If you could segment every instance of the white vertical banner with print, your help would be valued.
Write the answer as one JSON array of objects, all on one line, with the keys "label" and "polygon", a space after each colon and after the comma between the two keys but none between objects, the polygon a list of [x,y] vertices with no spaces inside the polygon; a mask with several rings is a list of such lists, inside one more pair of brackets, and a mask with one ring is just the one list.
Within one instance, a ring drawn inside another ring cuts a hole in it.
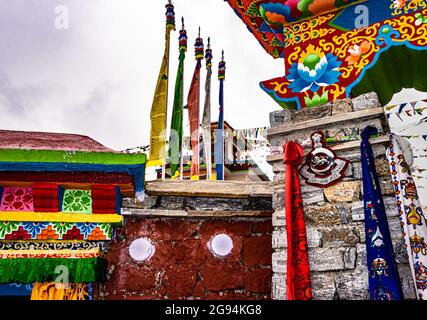
[{"label": "white vertical banner with print", "polygon": [[418,299],[427,300],[427,227],[416,186],[411,175],[412,155],[411,145],[401,137],[390,133],[390,145],[387,152],[395,195],[404,238],[408,254],[412,274],[417,292]]}]

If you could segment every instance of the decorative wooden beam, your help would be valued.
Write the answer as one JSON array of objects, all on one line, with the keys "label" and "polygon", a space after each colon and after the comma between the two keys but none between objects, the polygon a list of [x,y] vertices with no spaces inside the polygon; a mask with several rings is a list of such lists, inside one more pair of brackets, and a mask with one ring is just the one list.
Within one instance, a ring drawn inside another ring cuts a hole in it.
[{"label": "decorative wooden beam", "polygon": [[155,181],[146,183],[146,193],[150,195],[188,196],[195,197],[233,198],[266,197],[270,198],[272,196],[273,186],[271,182],[258,182],[236,181],[175,181]]},{"label": "decorative wooden beam", "polygon": [[126,217],[161,217],[178,218],[182,217],[191,218],[217,218],[240,217],[271,217],[273,212],[267,211],[205,211],[187,210],[189,211],[181,210],[167,210],[145,209],[130,208],[126,208],[122,210],[122,215]]},{"label": "decorative wooden beam", "polygon": [[291,132],[313,128],[319,129],[320,127],[341,122],[345,122],[352,121],[364,118],[376,116],[384,116],[384,110],[381,106],[377,108],[374,108],[358,111],[338,114],[318,119],[314,119],[296,123],[287,123],[277,127],[269,129],[268,134],[268,139],[271,139],[273,136],[286,134]]},{"label": "decorative wooden beam", "polygon": [[[361,140],[356,140],[358,141],[353,141],[342,143],[338,145],[331,147],[334,151],[340,151],[358,148],[360,147]],[[388,136],[382,136],[370,139],[371,146],[372,145],[386,143],[390,140],[389,139]],[[267,162],[270,162],[283,161],[283,154],[274,154],[276,155],[271,155],[267,156]]]}]

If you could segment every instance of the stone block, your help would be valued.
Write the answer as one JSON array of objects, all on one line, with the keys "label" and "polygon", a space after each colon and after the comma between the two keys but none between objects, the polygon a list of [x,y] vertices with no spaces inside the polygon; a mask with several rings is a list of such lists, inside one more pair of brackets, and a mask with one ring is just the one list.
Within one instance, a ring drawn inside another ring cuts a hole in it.
[{"label": "stone block", "polygon": [[160,199],[160,204],[159,209],[176,210],[184,209],[184,205],[185,197],[169,196],[161,196]]},{"label": "stone block", "polygon": [[346,248],[344,254],[344,263],[345,269],[349,269],[351,270],[355,268],[356,264],[356,248],[354,247],[349,247],[351,248]]},{"label": "stone block", "polygon": [[[396,204],[395,198],[394,197],[386,196],[388,197],[383,197],[384,204],[386,212],[387,217],[395,217],[399,216],[399,213]],[[351,208],[352,220],[355,221],[364,221],[365,217],[364,216],[364,201],[357,201],[352,204]]]},{"label": "stone block", "polygon": [[285,206],[285,185],[281,183],[274,183],[273,193],[272,200],[272,205],[274,210],[283,210]]},{"label": "stone block", "polygon": [[336,279],[336,284],[337,292],[336,299],[341,300],[369,300],[368,271],[367,269],[358,269],[353,271],[348,271],[337,274]]},{"label": "stone block", "polygon": [[363,180],[362,165],[360,161],[354,161],[356,162],[352,162],[353,174],[353,178],[356,180]]},{"label": "stone block", "polygon": [[272,260],[272,269],[274,273],[281,273],[286,274],[287,270],[287,252],[286,250],[282,250],[280,251],[276,251],[273,253]]},{"label": "stone block", "polygon": [[[338,156],[351,161],[352,163],[355,162],[360,162],[361,160],[360,146],[357,147],[349,149],[335,151]],[[380,157],[385,155],[386,153],[386,149],[385,145],[381,144],[376,144],[372,145],[373,152],[375,157]]]},{"label": "stone block", "polygon": [[364,221],[364,201],[357,201],[352,203],[351,210],[352,220],[355,221]]},{"label": "stone block", "polygon": [[314,228],[311,226],[307,225],[306,227],[307,237],[307,244],[309,248],[314,248],[322,246],[322,242],[323,242],[322,238],[322,234],[315,228]]},{"label": "stone block", "polygon": [[[244,199],[222,198],[195,197],[186,197],[184,205],[185,209],[201,211],[215,210],[216,211],[239,211],[239,210],[243,211],[250,206],[250,199]],[[178,196],[173,198],[179,198]]]},{"label": "stone block", "polygon": [[[396,240],[392,240],[393,242],[393,247],[395,255],[396,262],[398,265],[407,264],[408,264],[408,258],[406,250],[406,248],[404,245],[404,241],[403,239],[399,240],[394,239]],[[366,244],[356,244],[356,267],[359,268],[367,268],[367,267]]]},{"label": "stone block", "polygon": [[393,246],[396,263],[401,264],[408,264],[409,262],[409,260],[405,243],[405,241],[402,237],[402,239],[394,240],[393,242]]},{"label": "stone block", "polygon": [[387,197],[383,197],[384,205],[385,205],[386,215],[389,217],[395,217],[399,216],[399,210],[396,204],[396,198],[393,196],[389,196]]},{"label": "stone block", "polygon": [[334,102],[332,106],[332,115],[337,114],[344,113],[348,113],[353,111],[353,105],[352,100],[347,98],[348,99],[341,99]]},{"label": "stone block", "polygon": [[353,223],[353,224],[358,231],[358,232],[360,236],[360,243],[365,243],[366,241],[365,231],[365,227],[364,222],[356,222],[358,223]]},{"label": "stone block", "polygon": [[269,164],[272,164],[272,168],[273,172],[277,175],[279,174],[284,175],[284,174],[286,171],[286,165],[282,162],[284,161],[276,161],[274,162]]},{"label": "stone block", "polygon": [[[379,177],[390,177],[390,172],[388,160],[383,157],[383,155],[379,155],[381,156],[375,160],[376,170]],[[354,179],[358,180],[362,180],[363,178],[362,167],[361,162],[354,162],[352,163],[353,167],[353,175]]]},{"label": "stone block", "polygon": [[370,92],[372,93],[363,94],[357,97],[352,99],[352,100],[354,111],[358,111],[367,109],[371,108],[375,108],[380,106],[379,100],[377,94],[374,92]]},{"label": "stone block", "polygon": [[137,197],[131,198],[123,198],[122,203],[122,207],[125,208],[134,208],[149,209],[153,209],[155,208],[157,204],[158,198],[157,196],[151,196],[145,195],[144,199],[143,201],[139,201]]},{"label": "stone block", "polygon": [[281,209],[283,210],[277,210],[273,213],[272,222],[273,226],[276,227],[282,227],[286,225],[286,216],[285,209]]},{"label": "stone block", "polygon": [[352,205],[345,203],[337,203],[336,206],[336,208],[341,218],[341,223],[343,224],[347,224],[351,223],[351,215],[350,206]]},{"label": "stone block", "polygon": [[271,112],[269,116],[270,120],[270,127],[272,128],[277,127],[285,123],[293,122],[292,121],[291,116],[291,112],[292,111],[283,109],[284,110],[280,110]]},{"label": "stone block", "polygon": [[353,202],[359,200],[360,188],[360,183],[357,181],[342,181],[330,187],[324,189],[324,193],[326,198],[329,202],[335,203],[340,202]]},{"label": "stone block", "polygon": [[275,300],[286,300],[286,274],[276,273],[274,273],[272,277],[272,299]]},{"label": "stone block", "polygon": [[323,118],[327,116],[330,116],[332,112],[332,109],[330,104],[326,104],[313,108],[302,108],[301,110],[297,111],[293,111],[291,114],[292,120],[295,122],[301,122],[309,120]]},{"label": "stone block", "polygon": [[306,206],[317,203],[322,202],[325,200],[323,192],[323,190],[319,188],[316,188],[319,190],[314,190],[310,192],[304,192],[302,195],[303,201],[303,205]]},{"label": "stone block", "polygon": [[[391,237],[393,241],[398,241],[402,239],[402,233],[401,229],[400,220],[396,217],[388,217],[388,221],[390,233]],[[366,240],[366,236],[364,222],[356,223],[356,227],[359,231],[360,237],[360,242],[365,244]]]},{"label": "stone block", "polygon": [[400,220],[398,217],[388,217],[388,222],[391,238],[393,240],[401,240],[403,237]]},{"label": "stone block", "polygon": [[377,175],[380,177],[386,177],[390,179],[391,174],[390,172],[390,168],[388,160],[384,157],[380,157],[380,158],[375,159],[375,164]]},{"label": "stone block", "polygon": [[301,193],[305,195],[305,194],[312,193],[321,192],[324,190],[321,188],[317,187],[306,184],[304,180],[302,178],[301,181]]},{"label": "stone block", "polygon": [[272,238],[272,248],[274,249],[287,248],[287,239],[286,230],[282,229],[277,229],[273,231]]},{"label": "stone block", "polygon": [[245,201],[242,201],[242,206],[244,211],[260,211],[269,212],[267,211],[273,212],[272,199],[273,198],[267,197],[254,197],[250,196],[248,202],[246,199],[242,199]]},{"label": "stone block", "polygon": [[[313,248],[320,247],[322,244],[322,236],[320,232],[316,229],[308,225],[306,226],[307,238],[307,245],[309,248]],[[283,228],[278,229],[273,231],[272,242],[273,249],[286,248],[288,247],[286,230]]]},{"label": "stone block", "polygon": [[393,185],[390,176],[386,176],[388,177],[381,177],[379,178],[380,186],[382,193],[383,196],[394,196],[395,194]]},{"label": "stone block", "polygon": [[341,224],[341,218],[336,207],[333,205],[328,203],[321,206],[316,205],[308,206],[304,208],[305,212],[306,221],[314,225],[322,225]]},{"label": "stone block", "polygon": [[367,264],[366,245],[364,244],[357,244],[356,247],[356,268],[359,269],[366,269],[367,271]]},{"label": "stone block", "polygon": [[[394,196],[394,190],[390,175],[386,177],[379,177],[380,188],[383,196]],[[363,196],[364,192],[363,188],[362,187],[361,192]]]},{"label": "stone block", "polygon": [[315,248],[309,249],[310,267],[312,272],[321,271],[335,271],[344,270],[345,266],[343,256],[346,249],[340,248]]},{"label": "stone block", "polygon": [[312,288],[313,298],[315,300],[333,300],[335,295],[336,290],[335,283],[336,273],[332,272],[323,272],[319,273],[314,271],[311,275]]},{"label": "stone block", "polygon": [[[301,185],[301,189],[303,201],[303,205],[306,206],[319,203],[325,201],[324,192],[323,194],[323,189],[305,185]],[[285,206],[285,182],[280,181],[274,183],[273,201],[273,206],[274,210],[282,210]]]},{"label": "stone block", "polygon": [[273,178],[273,185],[274,187],[279,186],[283,186],[284,189],[285,183],[285,175],[283,174],[275,174]]},{"label": "stone block", "polygon": [[[383,197],[384,203],[385,208],[387,217],[395,217],[399,215],[395,201],[395,198],[391,197]],[[358,201],[353,203],[351,208],[353,221],[363,221],[364,219],[364,201]]]},{"label": "stone block", "polygon": [[321,234],[322,242],[323,246],[328,247],[345,247],[354,246],[360,242],[360,238],[359,231],[356,226],[350,225],[339,225],[335,226],[319,227],[318,230]]},{"label": "stone block", "polygon": [[350,163],[347,168],[345,172],[345,178],[348,178],[353,177],[353,167],[351,163]]},{"label": "stone block", "polygon": [[405,299],[407,300],[416,299],[416,293],[415,286],[410,268],[408,264],[398,264],[398,272],[400,277],[403,294]]}]

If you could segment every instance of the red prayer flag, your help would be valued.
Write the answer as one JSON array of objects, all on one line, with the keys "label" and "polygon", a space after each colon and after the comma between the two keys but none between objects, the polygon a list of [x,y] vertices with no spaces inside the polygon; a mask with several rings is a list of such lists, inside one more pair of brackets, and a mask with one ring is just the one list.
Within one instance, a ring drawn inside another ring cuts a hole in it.
[{"label": "red prayer flag", "polygon": [[302,159],[304,155],[302,147],[297,142],[289,141],[284,147],[284,162],[286,165],[286,183],[285,200],[287,239],[288,243],[287,268],[287,300],[308,300],[312,299],[310,272],[306,230],[300,183],[298,170],[298,166],[302,164]]},{"label": "red prayer flag", "polygon": [[191,84],[190,89],[187,100],[188,109],[190,125],[190,134],[191,140],[192,154],[191,177],[199,177],[199,135],[198,131],[199,127],[199,119],[200,97],[200,76],[201,62],[199,59],[196,66]]}]

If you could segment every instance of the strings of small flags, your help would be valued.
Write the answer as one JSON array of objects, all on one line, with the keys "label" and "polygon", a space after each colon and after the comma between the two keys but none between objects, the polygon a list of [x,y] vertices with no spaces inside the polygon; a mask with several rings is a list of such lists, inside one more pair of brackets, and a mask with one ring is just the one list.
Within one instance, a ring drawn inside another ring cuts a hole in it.
[{"label": "strings of small flags", "polygon": [[257,128],[244,129],[234,130],[233,133],[233,137],[238,137],[242,136],[246,138],[252,139],[256,139],[265,138],[269,127],[261,127]]},{"label": "strings of small flags", "polygon": [[[416,116],[420,116],[424,115],[424,112],[427,108],[427,106],[424,106],[416,108],[416,106],[420,101],[416,101],[415,102],[405,103],[398,105],[396,105],[385,107],[387,118],[390,119],[392,115],[394,115],[401,121],[403,121],[402,115],[404,115],[410,117]],[[408,109],[407,106],[411,106],[409,110],[405,110],[405,108]],[[425,99],[420,102],[427,102],[427,99]],[[390,111],[395,109],[398,111],[394,112]]]},{"label": "strings of small flags", "polygon": [[150,148],[149,145],[145,145],[147,146],[139,146],[131,148],[126,149],[121,152],[125,153],[143,153],[149,151]]}]

